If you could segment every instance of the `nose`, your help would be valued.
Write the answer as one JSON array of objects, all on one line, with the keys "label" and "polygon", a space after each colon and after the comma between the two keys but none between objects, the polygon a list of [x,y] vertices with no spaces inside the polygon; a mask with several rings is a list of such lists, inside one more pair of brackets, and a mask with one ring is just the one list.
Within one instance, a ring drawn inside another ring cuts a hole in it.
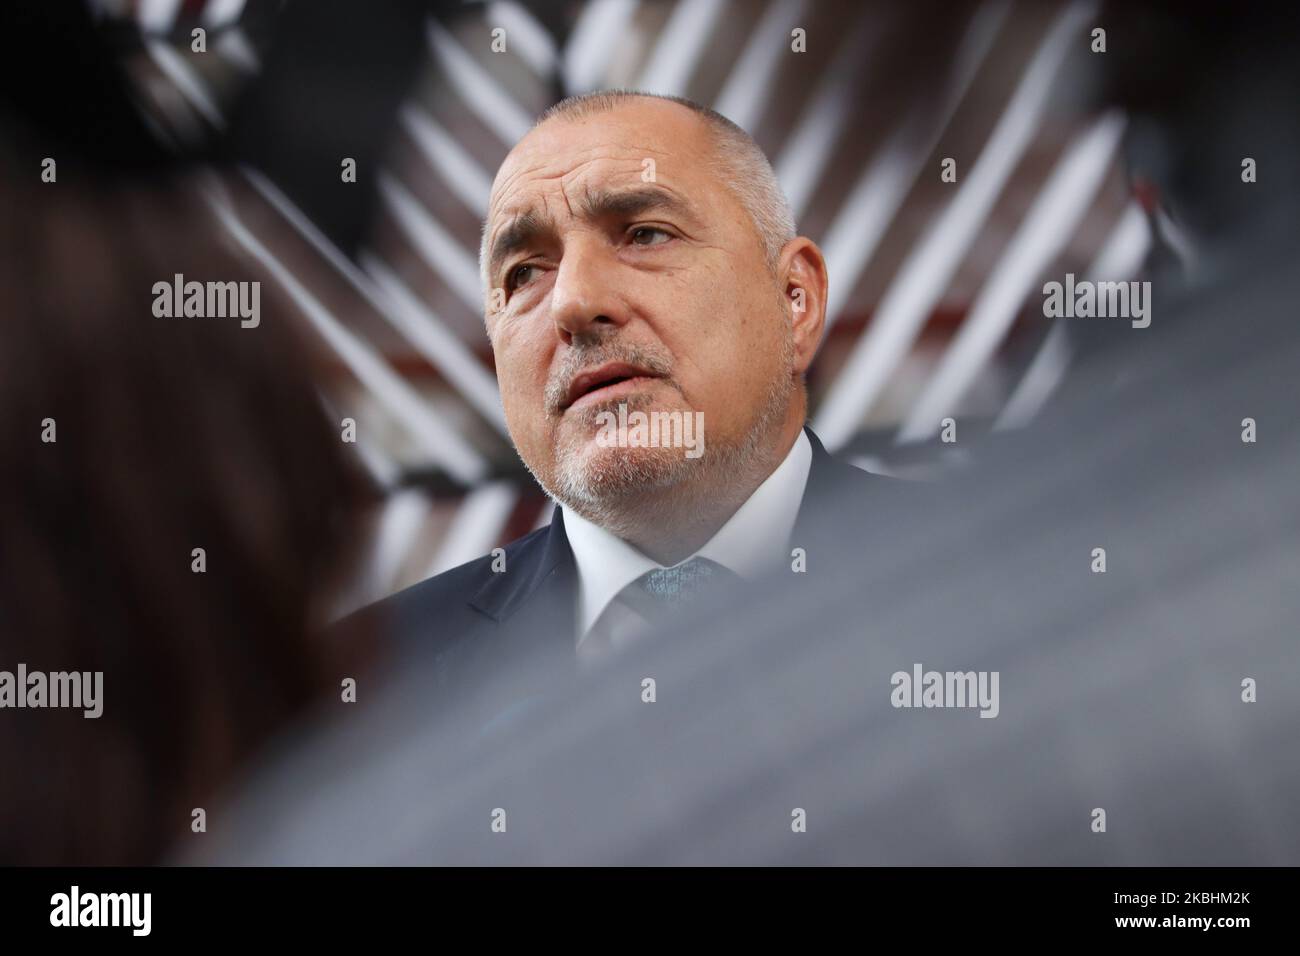
[{"label": "nose", "polygon": [[550,294],[550,306],[557,333],[566,345],[593,334],[606,334],[626,322],[626,310],[620,299],[616,284],[616,263],[613,256],[606,254],[598,240],[582,239],[567,242]]}]

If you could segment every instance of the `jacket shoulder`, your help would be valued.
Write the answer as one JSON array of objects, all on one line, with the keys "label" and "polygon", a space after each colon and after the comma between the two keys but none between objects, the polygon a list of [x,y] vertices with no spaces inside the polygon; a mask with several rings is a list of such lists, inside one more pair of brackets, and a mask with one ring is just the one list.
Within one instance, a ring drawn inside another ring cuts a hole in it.
[{"label": "jacket shoulder", "polygon": [[[473,605],[474,598],[494,579],[493,556],[489,553],[430,577],[356,611],[334,626],[345,633],[354,628],[360,632],[375,631],[387,634],[397,645],[424,644],[424,637],[433,632],[461,637],[489,623],[489,617]],[[544,526],[505,545],[507,566],[520,568],[542,559],[550,526]]]},{"label": "jacket shoulder", "polygon": [[[414,584],[378,602],[376,607],[398,614],[412,608],[426,614],[430,609],[446,610],[454,604],[467,607],[480,589],[492,579],[494,556],[489,553]],[[507,566],[526,565],[541,558],[550,526],[544,526],[503,546]]]}]

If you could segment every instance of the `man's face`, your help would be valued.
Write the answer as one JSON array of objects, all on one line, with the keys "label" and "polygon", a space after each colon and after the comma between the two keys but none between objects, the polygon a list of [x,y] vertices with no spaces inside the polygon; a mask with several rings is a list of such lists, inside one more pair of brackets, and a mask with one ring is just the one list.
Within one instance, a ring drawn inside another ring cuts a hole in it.
[{"label": "man's face", "polygon": [[[738,199],[717,176],[712,136],[704,120],[678,104],[638,98],[583,119],[554,118],[527,135],[505,160],[494,183],[487,223],[488,281],[487,321],[507,423],[520,455],[538,480],[554,495],[598,505],[687,480],[710,462],[755,442],[755,428],[770,430],[784,423],[798,375],[792,350],[790,317],[753,223]],[[617,447],[598,442],[602,411],[616,411],[624,403],[629,411],[703,413],[704,457],[688,460],[682,448]]]}]

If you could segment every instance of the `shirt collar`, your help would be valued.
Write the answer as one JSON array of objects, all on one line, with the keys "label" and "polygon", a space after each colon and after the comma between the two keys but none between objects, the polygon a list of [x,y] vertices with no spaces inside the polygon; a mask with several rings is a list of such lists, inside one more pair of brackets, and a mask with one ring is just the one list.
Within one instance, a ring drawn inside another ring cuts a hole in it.
[{"label": "shirt collar", "polygon": [[[787,560],[786,549],[794,528],[811,467],[813,448],[802,429],[785,458],[707,543],[680,563],[695,557],[707,557],[744,578],[754,578]],[[563,508],[563,525],[577,565],[579,588],[577,611],[579,635],[583,635],[622,589],[647,572],[662,566],[627,542],[569,509]]]}]

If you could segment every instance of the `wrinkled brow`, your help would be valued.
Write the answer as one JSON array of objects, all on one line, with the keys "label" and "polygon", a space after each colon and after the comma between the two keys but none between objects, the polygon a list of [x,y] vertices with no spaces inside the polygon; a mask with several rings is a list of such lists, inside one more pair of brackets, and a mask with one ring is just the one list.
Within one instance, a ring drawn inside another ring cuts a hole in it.
[{"label": "wrinkled brow", "polygon": [[541,217],[529,211],[514,218],[499,231],[492,245],[488,262],[488,276],[495,277],[504,261],[516,252],[531,245],[542,235],[555,230],[551,219]]},{"label": "wrinkled brow", "polygon": [[[638,216],[651,211],[662,211],[693,219],[692,209],[685,200],[662,189],[651,187],[588,193],[579,204],[580,215],[590,220]],[[554,221],[529,210],[515,217],[500,230],[492,244],[488,261],[488,275],[495,277],[504,261],[517,252],[532,245],[542,236],[555,231]]]},{"label": "wrinkled brow", "polygon": [[690,216],[690,207],[683,199],[662,189],[649,186],[624,190],[590,193],[585,196],[580,204],[581,214],[590,219],[614,217],[630,217],[656,210]]}]

